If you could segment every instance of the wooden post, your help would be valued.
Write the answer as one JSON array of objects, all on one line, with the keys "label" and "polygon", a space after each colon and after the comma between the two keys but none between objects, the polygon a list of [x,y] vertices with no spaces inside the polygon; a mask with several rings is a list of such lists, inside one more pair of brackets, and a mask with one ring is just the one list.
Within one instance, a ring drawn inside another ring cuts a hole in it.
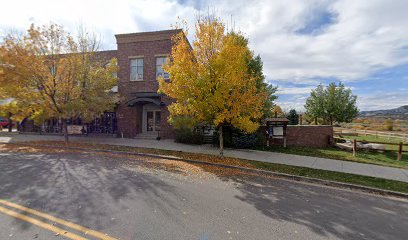
[{"label": "wooden post", "polygon": [[266,138],[264,139],[266,139],[266,143],[265,143],[268,148],[270,146],[270,142],[268,130],[265,131]]},{"label": "wooden post", "polygon": [[402,153],[403,143],[401,142],[400,141],[399,146],[397,158],[398,161],[400,161],[402,157]]},{"label": "wooden post", "polygon": [[357,156],[356,155],[357,147],[357,143],[356,139],[353,139],[353,157]]}]

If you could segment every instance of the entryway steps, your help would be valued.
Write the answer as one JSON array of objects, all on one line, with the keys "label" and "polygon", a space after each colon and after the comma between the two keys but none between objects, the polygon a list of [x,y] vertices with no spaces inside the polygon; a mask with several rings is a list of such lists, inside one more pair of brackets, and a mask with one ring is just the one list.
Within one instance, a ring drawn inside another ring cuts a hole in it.
[{"label": "entryway steps", "polygon": [[144,132],[146,133],[141,133],[136,135],[135,139],[156,139],[158,135],[158,133],[156,132]]},{"label": "entryway steps", "polygon": [[211,135],[204,135],[203,138],[203,143],[209,144],[213,143],[213,136]]}]

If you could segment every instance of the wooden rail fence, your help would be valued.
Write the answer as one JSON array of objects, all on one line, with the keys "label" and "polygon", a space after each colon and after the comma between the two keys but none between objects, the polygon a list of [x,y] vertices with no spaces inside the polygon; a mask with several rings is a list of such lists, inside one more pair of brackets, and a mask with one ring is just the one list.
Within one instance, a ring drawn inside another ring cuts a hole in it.
[{"label": "wooden rail fence", "polygon": [[398,138],[402,140],[408,141],[408,134],[399,132],[388,132],[382,131],[368,130],[348,129],[335,128],[334,130],[334,134],[336,135],[353,136],[365,136],[369,135],[377,137],[384,137],[389,139],[392,138]]},{"label": "wooden rail fence", "polygon": [[[406,146],[408,147],[408,144],[402,142],[396,143],[385,142],[377,141],[373,141],[367,142],[369,141],[359,140],[353,139],[352,144],[353,157],[354,156],[356,156],[357,152],[357,147],[358,149],[357,143],[359,142],[365,144],[371,143],[378,144],[387,145],[398,146],[397,155],[397,159],[399,162],[402,158],[402,154],[405,152],[408,152],[408,150],[404,150],[403,147]],[[345,140],[347,139],[336,137],[335,136],[334,140]],[[371,149],[374,150],[381,150],[379,149]],[[394,151],[392,150],[384,150],[387,151]]]}]

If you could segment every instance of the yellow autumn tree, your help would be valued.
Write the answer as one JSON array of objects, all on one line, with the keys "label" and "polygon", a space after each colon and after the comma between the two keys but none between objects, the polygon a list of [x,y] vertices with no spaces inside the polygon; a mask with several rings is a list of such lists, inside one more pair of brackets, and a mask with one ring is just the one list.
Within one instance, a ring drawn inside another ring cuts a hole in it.
[{"label": "yellow autumn tree", "polygon": [[208,17],[198,19],[195,26],[195,36],[191,47],[186,38],[188,32],[184,31],[173,37],[173,46],[170,58],[164,68],[170,75],[170,81],[159,79],[159,92],[164,93],[175,101],[169,105],[170,118],[181,116],[191,117],[197,121],[202,122],[216,126],[219,134],[220,150],[220,155],[223,156],[223,125],[228,124],[249,133],[256,131],[258,127],[258,120],[263,114],[262,110],[267,97],[266,92],[258,90],[256,78],[249,73],[248,61],[253,58],[253,54],[248,47],[237,38],[235,34],[229,34],[226,30],[223,22],[217,18]]},{"label": "yellow autumn tree", "polygon": [[[12,130],[13,121],[20,121],[25,113],[23,113],[17,104],[17,102],[12,100],[8,94],[7,88],[8,86],[4,85],[0,85],[0,117],[7,118],[8,122],[8,129],[10,133]],[[11,65],[4,62],[4,53],[5,55],[4,49],[0,48],[0,82],[2,82],[1,78],[5,77],[5,73],[4,69],[12,67]]]},{"label": "yellow autumn tree", "polygon": [[[19,122],[25,118],[26,116],[30,114],[30,109],[21,106],[20,107],[18,102],[10,99],[8,99],[2,104],[0,104],[0,116],[8,119],[8,131],[10,132],[12,131],[12,127],[15,123]],[[1,87],[0,90],[1,92]]]},{"label": "yellow autumn tree", "polygon": [[274,115],[275,119],[276,118],[279,116],[285,115],[284,114],[284,113],[280,106],[278,105],[276,105],[272,107],[272,111]]},{"label": "yellow autumn tree", "polygon": [[0,68],[2,72],[0,79],[0,85],[8,97],[13,99],[25,111],[29,110],[31,117],[35,120],[51,118],[63,119],[65,141],[68,142],[67,119],[80,117],[86,122],[108,110],[114,109],[115,97],[109,92],[117,83],[117,78],[114,74],[117,70],[116,58],[107,63],[105,59],[99,59],[95,53],[99,46],[97,39],[83,30],[78,33],[76,37],[72,36],[59,25],[51,24],[52,25],[39,27],[32,25],[24,36],[20,37],[8,36],[0,46],[3,64]]}]

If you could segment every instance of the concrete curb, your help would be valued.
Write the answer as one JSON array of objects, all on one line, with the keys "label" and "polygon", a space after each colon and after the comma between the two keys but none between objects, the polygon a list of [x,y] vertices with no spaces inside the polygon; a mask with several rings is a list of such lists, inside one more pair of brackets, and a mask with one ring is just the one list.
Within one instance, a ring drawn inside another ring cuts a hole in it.
[{"label": "concrete curb", "polygon": [[144,153],[143,153],[98,149],[93,149],[77,147],[61,146],[43,145],[33,144],[21,142],[22,143],[2,143],[5,144],[27,146],[37,147],[41,147],[50,148],[78,150],[92,152],[103,152],[115,154],[126,154],[130,155],[139,156],[149,157],[161,159],[167,159],[184,162],[197,164],[206,165],[239,170],[252,173],[264,174],[289,180],[294,181],[311,183],[328,186],[361,191],[361,192],[372,193],[387,196],[397,197],[401,198],[408,199],[408,194],[398,192],[359,185],[328,180],[314,178],[294,175],[258,169],[247,168],[239,166],[226,165],[217,163],[206,162],[197,160],[185,159],[173,156]]}]

